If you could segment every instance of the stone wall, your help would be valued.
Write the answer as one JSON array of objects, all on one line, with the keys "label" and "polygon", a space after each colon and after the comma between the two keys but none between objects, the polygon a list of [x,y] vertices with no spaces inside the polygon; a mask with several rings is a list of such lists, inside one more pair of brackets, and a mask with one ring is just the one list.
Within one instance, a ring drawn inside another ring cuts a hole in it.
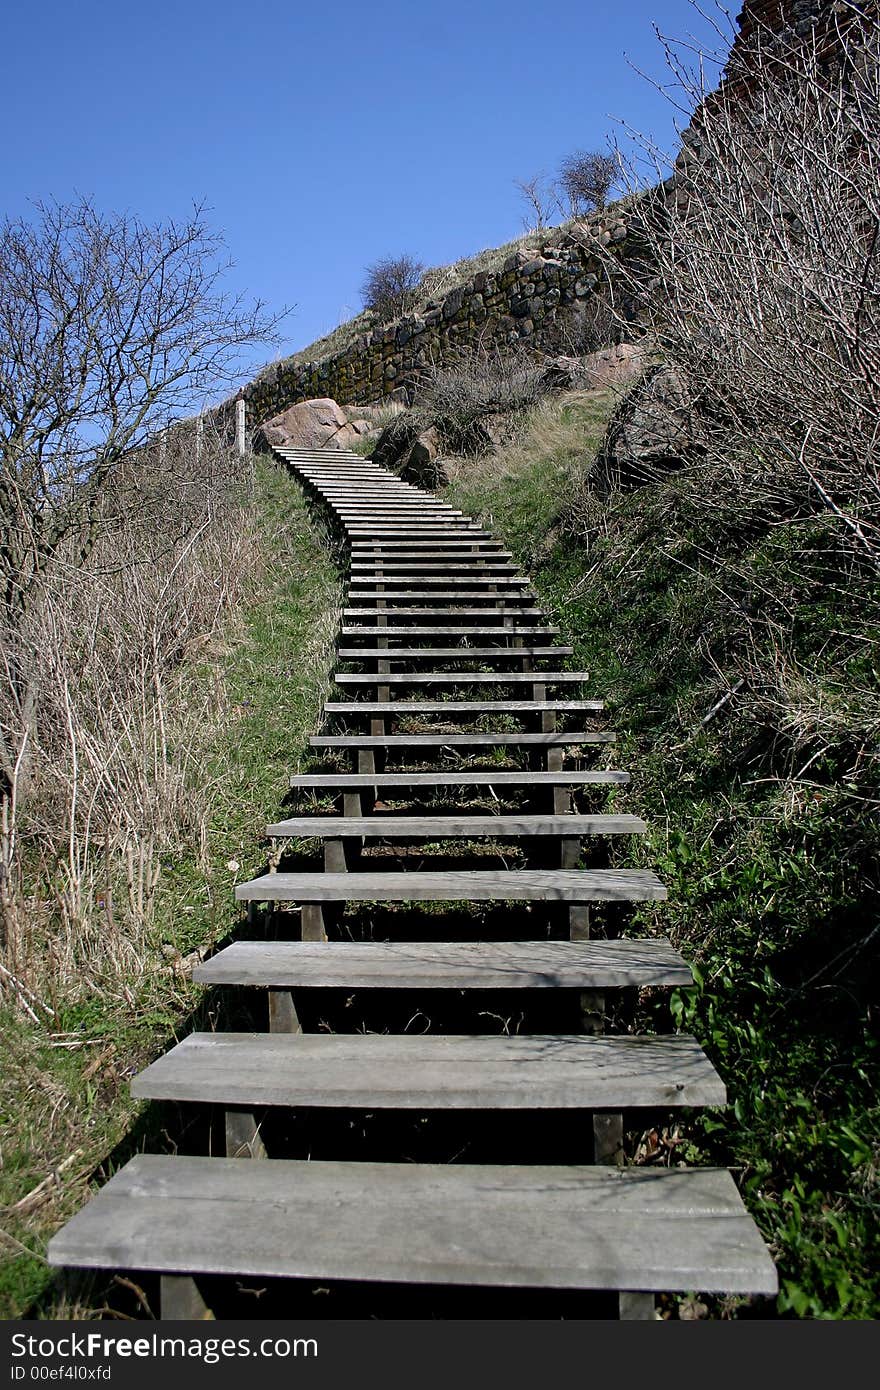
[{"label": "stone wall", "polygon": [[[315,362],[282,361],[265,371],[238,394],[246,400],[249,431],[297,401],[328,396],[343,404],[365,404],[398,392],[410,395],[427,366],[448,364],[464,351],[482,347],[489,351],[511,343],[546,351],[564,351],[578,328],[578,319],[596,293],[619,300],[620,294],[614,282],[614,261],[627,254],[627,226],[618,212],[597,218],[549,232],[539,248],[513,252],[497,269],[481,271],[439,299],[429,302],[421,314],[406,316],[389,325],[370,330],[343,351]],[[613,255],[600,261],[599,249],[611,247]]]}]

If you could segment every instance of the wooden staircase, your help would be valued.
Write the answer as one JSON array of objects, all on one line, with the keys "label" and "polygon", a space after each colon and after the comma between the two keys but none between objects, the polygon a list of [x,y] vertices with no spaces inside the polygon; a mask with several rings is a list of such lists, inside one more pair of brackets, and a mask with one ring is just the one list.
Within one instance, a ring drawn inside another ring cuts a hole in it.
[{"label": "wooden staircase", "polygon": [[[237,941],[195,970],[197,981],[266,991],[268,1033],[194,1033],[134,1079],[134,1095],[222,1107],[227,1157],[139,1156],[127,1164],[49,1244],[53,1265],[160,1272],[163,1318],[207,1315],[199,1279],[218,1275],[614,1291],[622,1318],[652,1318],[658,1290],[773,1294],[777,1286],[775,1268],[727,1170],[623,1166],[623,1114],[725,1104],[724,1084],[693,1037],[604,1032],[606,1001],[626,991],[687,985],[692,973],[668,941],[591,937],[590,904],[662,900],[667,893],[655,874],[582,863],[583,851],[646,830],[638,816],[578,810],[574,798],[629,781],[626,772],[565,764],[613,743],[613,734],[595,727],[603,702],[576,697],[588,674],[559,668],[571,654],[503,546],[460,512],[347,451],[276,451],[341,528],[351,556],[336,683],[341,697],[324,706],[332,729],[310,739],[315,756],[349,768],[293,776],[292,791],[322,808],[275,822],[267,832],[280,843],[319,842],[324,871],[270,872],[236,889],[243,903],[288,905],[275,919],[299,925],[298,940]],[[572,1164],[313,1161],[266,1156],[260,1116],[275,1107],[444,1112],[572,1112]],[[557,992],[558,1001],[579,996],[583,1031],[521,1034],[304,1033],[299,1015],[312,991],[346,991]],[[529,904],[530,939],[434,941],[444,903]],[[355,940],[344,915],[355,904],[429,904],[420,940]],[[461,867],[460,858],[491,851],[504,868]],[[417,867],[386,867],[402,843],[417,853]],[[487,813],[484,803],[500,797],[516,809]],[[442,803],[442,813],[413,810],[424,801]],[[583,1141],[582,1115],[590,1115],[589,1145]],[[498,843],[510,844],[508,868]]]}]

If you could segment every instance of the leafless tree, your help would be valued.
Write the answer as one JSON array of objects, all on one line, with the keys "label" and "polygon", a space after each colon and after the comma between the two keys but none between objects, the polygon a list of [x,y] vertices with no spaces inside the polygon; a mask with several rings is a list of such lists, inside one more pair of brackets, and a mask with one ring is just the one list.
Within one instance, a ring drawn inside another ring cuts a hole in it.
[{"label": "leafless tree", "polygon": [[529,209],[523,220],[526,232],[540,231],[550,225],[557,205],[557,199],[553,186],[542,172],[527,179],[513,181]]},{"label": "leafless tree", "polygon": [[425,268],[423,264],[405,252],[397,257],[382,258],[367,267],[361,291],[365,308],[373,310],[383,319],[391,319],[404,313],[412,305]]},{"label": "leafless tree", "polygon": [[68,205],[38,203],[31,218],[7,219],[0,228],[0,629],[5,695],[17,710],[17,735],[11,738],[7,721],[0,736],[0,789],[22,773],[22,751],[34,714],[33,628],[50,571],[63,550],[65,567],[83,565],[102,532],[119,524],[131,503],[138,476],[122,464],[167,422],[228,380],[240,346],[272,339],[275,323],[260,303],[249,305],[222,292],[221,240],[209,229],[198,205],[186,221],[149,225],[130,215],[104,216],[87,200]]}]

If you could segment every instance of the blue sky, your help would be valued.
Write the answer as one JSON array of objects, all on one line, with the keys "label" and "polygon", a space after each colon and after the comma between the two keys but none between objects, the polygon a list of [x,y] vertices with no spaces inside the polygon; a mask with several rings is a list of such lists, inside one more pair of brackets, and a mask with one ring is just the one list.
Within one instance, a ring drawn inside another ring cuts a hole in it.
[{"label": "blue sky", "polygon": [[[4,24],[6,67],[0,92],[4,139],[0,162],[5,215],[27,214],[29,199],[90,195],[103,210],[128,210],[150,220],[185,213],[194,199],[205,200],[236,264],[228,285],[262,297],[271,307],[297,306],[283,328],[282,354],[304,346],[359,310],[364,266],[380,257],[407,251],[428,265],[446,263],[519,235],[524,209],[513,180],[554,169],[572,149],[602,147],[617,118],[672,144],[672,110],[628,62],[664,80],[662,53],[651,28],[706,40],[710,30],[687,0],[604,0],[601,5],[563,0],[425,0],[421,6],[394,0],[369,4],[257,0],[245,5],[222,0],[152,0],[150,7],[67,0],[7,1]],[[242,375],[274,353],[259,348],[242,362]]]}]

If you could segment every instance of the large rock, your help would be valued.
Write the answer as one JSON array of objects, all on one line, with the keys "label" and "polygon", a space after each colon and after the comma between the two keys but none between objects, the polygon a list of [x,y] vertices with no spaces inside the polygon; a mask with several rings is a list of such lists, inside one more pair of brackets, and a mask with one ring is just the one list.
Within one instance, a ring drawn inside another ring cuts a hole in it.
[{"label": "large rock", "polygon": [[541,379],[541,391],[546,392],[614,388],[627,385],[639,377],[643,369],[644,351],[639,343],[619,343],[577,356],[559,355],[548,360]]},{"label": "large rock", "polygon": [[623,400],[610,421],[591,476],[591,487],[601,496],[642,487],[696,461],[705,454],[706,442],[693,396],[680,376],[669,366],[658,366],[647,371]]},{"label": "large rock", "polygon": [[444,485],[449,480],[440,459],[442,441],[438,430],[413,413],[402,413],[391,421],[382,432],[372,457],[374,462],[392,471],[404,480],[429,489]]},{"label": "large rock", "polygon": [[422,488],[434,489],[448,484],[448,476],[440,459],[441,447],[440,436],[435,426],[425,430],[414,439],[396,471],[402,479]]},{"label": "large rock", "polygon": [[347,448],[370,431],[367,422],[356,421],[353,425],[337,402],[327,397],[299,402],[262,424],[257,434],[257,441],[272,446],[313,449],[318,448]]},{"label": "large rock", "polygon": [[409,413],[405,412],[392,419],[382,431],[372,456],[374,462],[380,466],[396,472],[409,450],[421,431],[421,426]]}]

